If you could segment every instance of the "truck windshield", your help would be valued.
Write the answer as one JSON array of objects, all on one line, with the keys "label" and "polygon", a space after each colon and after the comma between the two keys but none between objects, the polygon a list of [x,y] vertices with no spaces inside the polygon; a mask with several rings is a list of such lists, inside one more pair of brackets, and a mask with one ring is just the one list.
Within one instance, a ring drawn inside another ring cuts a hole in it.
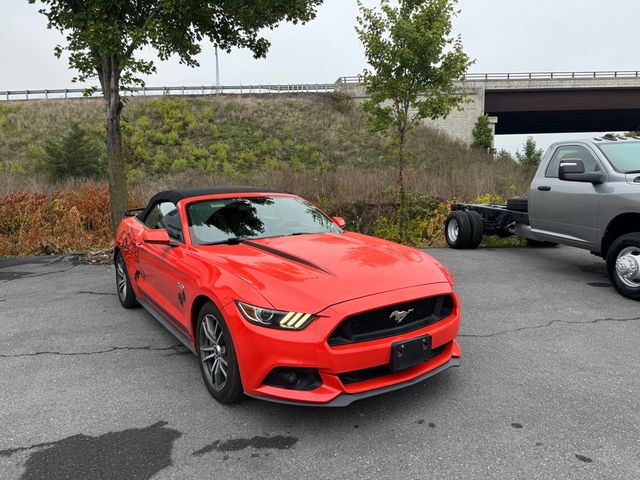
[{"label": "truck windshield", "polygon": [[608,159],[616,171],[623,173],[640,172],[640,142],[627,143],[610,143],[598,145],[598,146]]}]

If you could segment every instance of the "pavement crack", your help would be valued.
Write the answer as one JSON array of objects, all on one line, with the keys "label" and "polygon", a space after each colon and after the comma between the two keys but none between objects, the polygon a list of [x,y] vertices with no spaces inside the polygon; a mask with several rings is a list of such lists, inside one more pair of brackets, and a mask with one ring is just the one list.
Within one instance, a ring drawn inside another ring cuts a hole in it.
[{"label": "pavement crack", "polygon": [[116,294],[112,292],[103,292],[85,291],[78,291],[73,293],[78,294],[95,295],[104,296],[115,296]]},{"label": "pavement crack", "polygon": [[[23,279],[27,279],[52,275],[62,273],[68,272],[69,271],[78,265],[74,264],[69,267],[64,269],[32,274],[15,276],[16,277],[3,279],[3,280],[7,282],[19,280]],[[7,275],[13,272],[10,270],[6,270],[3,272]]]},{"label": "pavement crack", "polygon": [[466,338],[488,338],[495,337],[512,333],[517,333],[522,331],[543,329],[548,328],[555,324],[568,324],[572,325],[579,324],[583,325],[590,324],[594,324],[606,322],[616,322],[620,323],[640,321],[640,317],[633,317],[631,318],[600,318],[589,321],[553,320],[545,324],[515,328],[486,334],[461,334],[457,337]]},{"label": "pavement crack", "polygon": [[43,447],[50,446],[54,445],[57,442],[46,442],[34,444],[30,446],[24,447],[20,447],[2,450],[0,450],[0,457],[8,457],[13,455],[13,454],[35,449]]},{"label": "pavement crack", "polygon": [[162,347],[150,346],[128,347],[112,347],[108,349],[84,352],[71,352],[49,351],[41,351],[28,353],[12,354],[0,354],[0,358],[8,358],[31,357],[48,355],[55,356],[84,356],[105,354],[120,351],[172,351],[177,354],[183,353],[186,348],[181,344],[171,345],[173,346]]}]

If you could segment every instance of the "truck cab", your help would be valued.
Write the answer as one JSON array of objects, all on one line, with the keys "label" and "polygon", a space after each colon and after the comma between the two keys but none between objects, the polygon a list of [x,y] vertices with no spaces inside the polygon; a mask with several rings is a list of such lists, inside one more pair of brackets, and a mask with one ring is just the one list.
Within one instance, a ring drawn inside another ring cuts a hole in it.
[{"label": "truck cab", "polygon": [[625,138],[614,134],[596,138],[555,143],[546,152],[531,183],[527,198],[510,200],[506,205],[486,205],[458,204],[454,206],[445,226],[446,242],[453,248],[476,248],[482,235],[517,235],[533,243],[561,244],[588,250],[606,260],[609,277],[620,294],[640,301],[640,138]]}]

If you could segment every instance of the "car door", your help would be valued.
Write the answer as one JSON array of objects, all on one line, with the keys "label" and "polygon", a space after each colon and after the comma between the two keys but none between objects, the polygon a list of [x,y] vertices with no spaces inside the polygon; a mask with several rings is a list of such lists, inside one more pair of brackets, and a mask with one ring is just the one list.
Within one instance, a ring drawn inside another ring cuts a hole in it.
[{"label": "car door", "polygon": [[586,182],[572,182],[558,179],[561,160],[579,159],[584,162],[586,172],[604,171],[602,166],[594,153],[586,145],[560,145],[553,154],[543,175],[537,175],[531,185],[529,196],[529,210],[532,229],[537,235],[547,240],[555,241],[585,248],[595,247],[598,241],[597,226],[598,213],[602,196],[602,186]]},{"label": "car door", "polygon": [[184,333],[188,335],[189,321],[186,305],[186,298],[189,284],[187,275],[181,266],[185,254],[183,241],[182,224],[179,211],[174,203],[168,202],[160,202],[151,209],[144,221],[145,227],[153,229],[165,229],[176,245],[174,246],[142,243],[139,247],[139,263],[141,275],[139,284],[145,295],[147,301]]}]

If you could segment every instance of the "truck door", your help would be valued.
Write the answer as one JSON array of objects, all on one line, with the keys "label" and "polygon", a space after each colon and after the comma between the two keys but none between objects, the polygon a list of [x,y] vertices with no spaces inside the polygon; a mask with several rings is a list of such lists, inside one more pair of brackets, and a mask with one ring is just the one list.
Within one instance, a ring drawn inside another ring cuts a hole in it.
[{"label": "truck door", "polygon": [[601,197],[602,186],[590,183],[562,181],[558,177],[560,161],[568,159],[581,159],[584,163],[586,172],[597,172],[603,169],[594,153],[584,145],[564,145],[556,148],[545,170],[540,170],[532,182],[529,194],[529,210],[531,226],[535,234],[549,241],[555,241],[584,248],[592,248],[598,245],[597,221]]}]

